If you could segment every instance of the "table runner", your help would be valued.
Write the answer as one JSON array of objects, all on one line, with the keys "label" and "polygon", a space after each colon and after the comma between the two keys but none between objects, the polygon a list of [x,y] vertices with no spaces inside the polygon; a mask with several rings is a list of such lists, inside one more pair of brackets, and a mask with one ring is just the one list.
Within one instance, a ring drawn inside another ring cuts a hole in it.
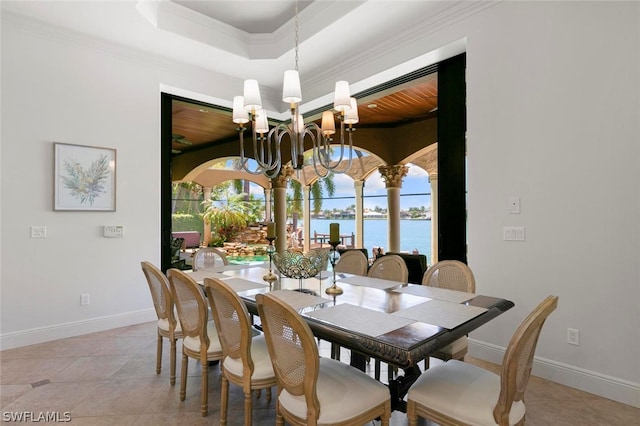
[{"label": "table runner", "polygon": [[369,336],[376,337],[416,322],[410,319],[399,317],[395,317],[389,314],[383,312],[375,311],[347,303],[317,310],[307,314],[310,317],[329,322],[345,329]]},{"label": "table runner", "polygon": [[421,285],[413,285],[392,290],[396,292],[406,293],[422,297],[458,303],[466,302],[476,296],[475,294],[447,289],[432,287]]},{"label": "table runner", "polygon": [[362,286],[381,289],[386,289],[399,286],[404,283],[399,282],[363,276],[354,275],[346,278],[342,278],[338,281],[353,285]]},{"label": "table runner", "polygon": [[392,315],[438,326],[451,329],[485,312],[488,309],[445,301],[437,300],[431,300],[412,307],[395,312]]},{"label": "table runner", "polygon": [[291,290],[275,290],[268,293],[277,297],[294,308],[296,310],[325,303],[332,302],[332,300],[313,295]]}]

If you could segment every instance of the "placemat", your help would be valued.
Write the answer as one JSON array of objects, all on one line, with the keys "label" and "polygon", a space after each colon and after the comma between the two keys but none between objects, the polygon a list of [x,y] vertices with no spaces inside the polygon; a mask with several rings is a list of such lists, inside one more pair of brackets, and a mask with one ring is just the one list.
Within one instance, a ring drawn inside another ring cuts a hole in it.
[{"label": "placemat", "polygon": [[352,276],[340,279],[339,282],[343,282],[349,284],[374,288],[382,289],[386,289],[394,287],[400,286],[404,283],[399,282],[363,276],[354,275]]},{"label": "placemat", "polygon": [[266,287],[266,284],[247,280],[240,278],[235,278],[222,278],[221,280],[231,287],[235,292],[240,292],[253,289]]},{"label": "placemat", "polygon": [[457,303],[461,303],[471,299],[476,296],[476,294],[464,292],[440,288],[421,285],[413,285],[392,290],[396,292],[406,293],[418,296]]},{"label": "placemat", "polygon": [[332,300],[313,295],[291,290],[275,290],[268,293],[277,297],[294,308],[296,310],[325,303],[332,302]]},{"label": "placemat", "polygon": [[410,319],[394,316],[383,312],[375,311],[347,303],[338,305],[317,310],[307,314],[308,316],[331,323],[348,330],[374,337],[399,329],[415,322]]},{"label": "placemat", "polygon": [[488,309],[445,301],[437,300],[431,300],[412,307],[395,312],[392,315],[438,326],[451,329],[485,312]]}]

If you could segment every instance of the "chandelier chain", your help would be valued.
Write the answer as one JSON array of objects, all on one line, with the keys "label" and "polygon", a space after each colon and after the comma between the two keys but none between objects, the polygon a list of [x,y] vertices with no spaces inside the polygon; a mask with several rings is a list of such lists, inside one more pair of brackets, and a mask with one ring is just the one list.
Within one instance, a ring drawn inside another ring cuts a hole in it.
[{"label": "chandelier chain", "polygon": [[296,0],[295,3],[295,8],[294,17],[295,15],[294,23],[295,27],[294,31],[295,35],[295,70],[299,72],[298,65],[299,55],[298,50],[299,40],[299,36],[298,31],[299,33],[298,14],[298,1]]}]

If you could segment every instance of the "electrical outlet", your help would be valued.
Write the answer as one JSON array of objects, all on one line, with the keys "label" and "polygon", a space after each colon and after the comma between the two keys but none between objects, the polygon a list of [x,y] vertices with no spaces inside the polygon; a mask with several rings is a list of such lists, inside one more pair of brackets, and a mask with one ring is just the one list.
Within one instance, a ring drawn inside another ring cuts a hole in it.
[{"label": "electrical outlet", "polygon": [[573,345],[579,346],[579,330],[575,329],[569,328],[567,330],[567,343]]},{"label": "electrical outlet", "polygon": [[90,303],[90,298],[89,294],[82,294],[81,296],[81,300],[80,302],[81,306],[89,305]]}]

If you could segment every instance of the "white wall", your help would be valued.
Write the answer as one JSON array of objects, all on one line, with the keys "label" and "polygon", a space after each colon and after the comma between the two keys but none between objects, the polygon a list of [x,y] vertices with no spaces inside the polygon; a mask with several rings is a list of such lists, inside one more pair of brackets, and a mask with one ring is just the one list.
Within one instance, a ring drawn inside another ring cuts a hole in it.
[{"label": "white wall", "polygon": [[[438,31],[427,30],[413,41],[417,55],[434,48],[432,40],[467,40],[469,262],[476,275],[478,292],[510,298],[516,307],[472,334],[471,354],[498,362],[517,323],[547,294],[560,295],[559,307],[546,324],[537,349],[536,374],[640,407],[640,301],[640,127],[640,5],[636,3],[538,3],[506,2]],[[2,90],[1,195],[1,339],[2,349],[155,318],[138,261],[159,262],[159,104],[161,84],[229,100],[242,83],[230,78],[161,60],[3,14],[2,21]],[[118,152],[118,203],[116,213],[52,212],[53,141],[117,148]],[[522,243],[501,241],[502,226],[525,225],[527,240]],[[101,227],[106,224],[125,225],[123,239],[102,239]],[[522,214],[507,215],[506,204],[508,196],[521,197]],[[47,239],[29,239],[30,225],[47,225]],[[580,347],[566,345],[566,328],[580,329]],[[90,293],[92,304],[79,306],[80,293]]]}]

